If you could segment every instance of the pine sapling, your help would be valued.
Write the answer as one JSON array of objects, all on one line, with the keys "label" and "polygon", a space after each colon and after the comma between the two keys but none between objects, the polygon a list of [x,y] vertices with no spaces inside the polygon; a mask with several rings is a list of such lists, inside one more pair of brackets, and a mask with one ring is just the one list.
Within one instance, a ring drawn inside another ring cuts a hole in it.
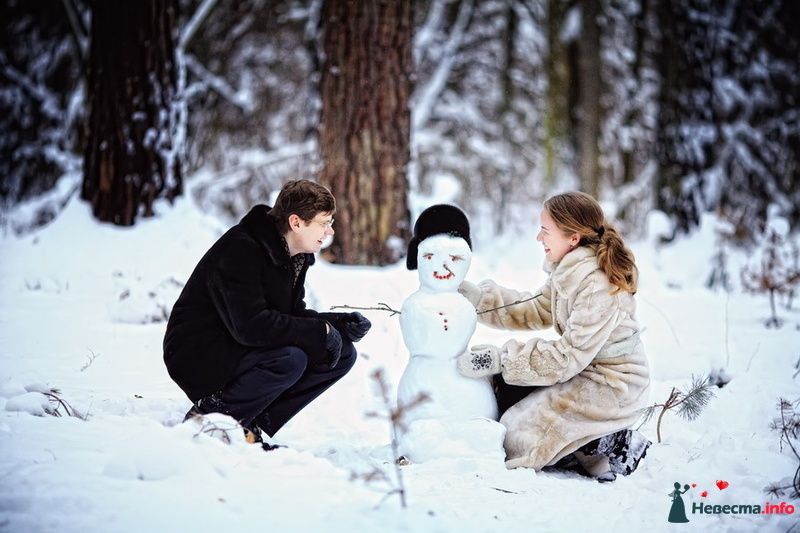
[{"label": "pine sapling", "polygon": [[784,321],[777,316],[775,299],[778,294],[784,294],[789,295],[800,282],[800,272],[794,267],[786,239],[773,227],[767,227],[760,256],[753,264],[745,266],[741,272],[742,288],[749,292],[759,294],[765,293],[769,295],[771,312],[771,316],[765,323],[766,327],[780,328]]},{"label": "pine sapling", "polygon": [[735,232],[734,226],[728,221],[719,217],[715,229],[716,238],[715,243],[715,251],[712,257],[712,269],[706,282],[706,287],[714,290],[721,287],[725,292],[730,292],[731,288],[728,267],[728,256],[727,247]]},{"label": "pine sapling", "polygon": [[667,411],[677,409],[677,414],[688,421],[693,421],[698,417],[714,395],[714,390],[715,385],[709,377],[699,378],[692,376],[692,384],[687,390],[681,391],[673,387],[666,401],[662,403],[655,404],[644,409],[642,415],[642,421],[639,427],[647,423],[658,411],[657,426],[657,438],[659,444],[662,440],[661,431],[661,426],[663,418]]},{"label": "pine sapling", "polygon": [[778,499],[787,496],[794,499],[800,498],[800,399],[791,402],[780,397],[778,405],[780,415],[770,425],[770,429],[780,432],[780,440],[779,444],[781,452],[786,445],[792,452],[798,462],[793,476],[788,477],[767,486],[764,490]]},{"label": "pine sapling", "polygon": [[[399,434],[407,429],[403,421],[406,414],[413,409],[430,399],[427,394],[421,393],[408,403],[404,404],[399,403],[394,407],[390,398],[390,388],[384,374],[383,369],[379,368],[371,374],[371,378],[375,381],[385,412],[378,412],[372,411],[367,413],[368,417],[387,419],[390,425],[390,429],[392,457],[396,459],[399,457],[399,444],[398,440]],[[399,494],[402,508],[406,508],[406,490],[404,485],[400,461],[393,461],[395,473],[395,484],[379,504],[394,494]],[[380,480],[389,482],[388,476],[379,469],[362,476],[367,481]]]}]

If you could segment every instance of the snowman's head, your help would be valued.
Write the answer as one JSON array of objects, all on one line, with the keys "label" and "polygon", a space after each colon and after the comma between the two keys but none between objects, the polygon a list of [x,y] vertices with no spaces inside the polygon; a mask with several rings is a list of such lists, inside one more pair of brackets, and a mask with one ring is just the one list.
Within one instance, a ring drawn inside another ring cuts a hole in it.
[{"label": "snowman's head", "polygon": [[469,222],[464,212],[456,206],[445,204],[438,204],[426,208],[419,216],[414,226],[413,235],[408,245],[406,260],[408,270],[417,270],[419,256],[418,251],[421,242],[433,236],[444,235],[463,239],[471,251],[471,243]]},{"label": "snowman's head", "polygon": [[419,243],[417,260],[420,284],[424,287],[434,292],[455,291],[465,278],[470,266],[472,254],[470,247],[463,238],[451,236],[446,234],[439,234],[425,239]]}]

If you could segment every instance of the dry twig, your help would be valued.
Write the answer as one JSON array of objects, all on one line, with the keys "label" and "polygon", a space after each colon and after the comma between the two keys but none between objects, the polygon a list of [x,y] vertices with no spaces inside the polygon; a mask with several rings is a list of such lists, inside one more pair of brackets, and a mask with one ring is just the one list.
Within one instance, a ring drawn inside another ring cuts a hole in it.
[{"label": "dry twig", "polygon": [[[384,375],[383,369],[379,368],[371,374],[372,379],[376,382],[380,397],[385,409],[384,413],[372,411],[366,413],[366,417],[381,418],[388,420],[390,425],[391,446],[393,457],[398,459],[399,455],[398,439],[400,431],[405,431],[406,427],[403,421],[405,414],[419,405],[430,400],[429,396],[423,393],[420,394],[407,404],[392,405],[389,386]],[[393,461],[395,472],[396,485],[388,492],[384,496],[378,504],[378,506],[391,496],[399,493],[402,508],[406,508],[405,488],[401,469],[398,461]],[[371,472],[372,479],[379,479],[388,481],[388,477],[384,474],[380,475],[375,472]]]}]

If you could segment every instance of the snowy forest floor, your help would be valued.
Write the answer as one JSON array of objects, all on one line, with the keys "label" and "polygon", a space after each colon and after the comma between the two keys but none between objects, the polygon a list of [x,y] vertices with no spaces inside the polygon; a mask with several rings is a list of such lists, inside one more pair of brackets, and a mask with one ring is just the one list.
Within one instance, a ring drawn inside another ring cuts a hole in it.
[{"label": "snowy forest floor", "polygon": [[[366,311],[374,326],[358,347],[362,354],[352,372],[290,422],[274,439],[290,448],[267,453],[243,441],[235,430],[230,445],[193,423],[180,423],[190,403],[167,375],[162,359],[163,318],[200,256],[225,228],[184,198],[129,230],[96,224],[87,205],[74,198],[56,220],[32,234],[0,240],[0,531],[212,531],[253,528],[275,531],[589,531],[665,531],[677,528],[721,531],[786,530],[798,522],[798,509],[792,516],[691,514],[692,503],[762,505],[781,501],[764,493],[764,487],[793,473],[797,463],[768,425],[778,414],[778,398],[797,399],[800,388],[793,369],[800,353],[800,311],[779,310],[786,322],[780,330],[763,327],[770,308],[766,297],[706,290],[714,237],[711,218],[692,236],[658,250],[652,237],[631,243],[641,272],[637,311],[654,378],[651,402],[663,402],[673,387],[687,387],[693,376],[724,368],[730,379],[695,422],[687,422],[668,412],[663,421],[663,443],[656,443],[655,420],[640,429],[654,442],[635,474],[604,485],[575,474],[505,469],[501,461],[454,457],[403,467],[409,507],[403,511],[395,495],[382,501],[390,486],[353,477],[380,468],[393,478],[388,423],[365,415],[381,407],[370,373],[381,367],[395,387],[407,360],[397,316]],[[321,311],[340,304],[370,306],[383,301],[396,308],[417,286],[417,276],[402,264],[381,268],[333,266],[320,260],[309,272],[308,304]],[[541,246],[535,242],[536,219],[523,233],[478,240],[468,280],[490,277],[505,286],[535,290],[544,280]],[[60,396],[87,418],[43,416],[42,389],[59,388]],[[674,482],[696,484],[684,497],[690,524],[667,523]],[[493,331],[479,325],[472,343],[531,337],[534,333]],[[717,489],[716,480],[729,481],[727,489]]]}]

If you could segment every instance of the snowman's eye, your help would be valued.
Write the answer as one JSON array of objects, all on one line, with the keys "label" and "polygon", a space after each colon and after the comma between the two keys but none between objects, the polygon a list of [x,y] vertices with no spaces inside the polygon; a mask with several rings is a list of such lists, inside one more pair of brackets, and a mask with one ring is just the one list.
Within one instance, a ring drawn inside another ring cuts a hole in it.
[{"label": "snowman's eye", "polygon": [[453,262],[463,261],[463,257],[459,255],[451,255],[450,257]]},{"label": "snowman's eye", "polygon": [[425,253],[424,255],[423,253],[423,258],[427,260],[431,260],[433,258],[433,254],[431,253]]}]

